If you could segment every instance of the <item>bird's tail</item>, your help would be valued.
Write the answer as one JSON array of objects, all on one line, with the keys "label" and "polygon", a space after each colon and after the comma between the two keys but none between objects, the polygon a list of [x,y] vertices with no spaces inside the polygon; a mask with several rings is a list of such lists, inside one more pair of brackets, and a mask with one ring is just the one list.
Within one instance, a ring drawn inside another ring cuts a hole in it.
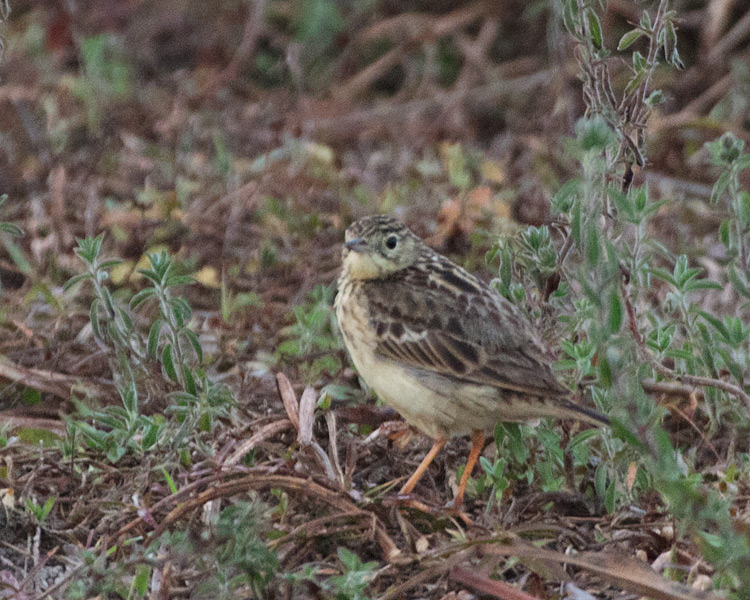
[{"label": "bird's tail", "polygon": [[498,420],[522,422],[537,418],[552,417],[558,419],[573,419],[586,422],[596,426],[611,425],[610,418],[594,409],[580,405],[568,396],[559,395],[554,397],[544,396],[516,395],[502,406],[502,412],[498,414]]},{"label": "bird's tail", "polygon": [[562,408],[567,412],[565,416],[581,420],[597,426],[610,425],[611,421],[608,416],[595,410],[578,404],[570,400],[565,399],[562,403]]}]

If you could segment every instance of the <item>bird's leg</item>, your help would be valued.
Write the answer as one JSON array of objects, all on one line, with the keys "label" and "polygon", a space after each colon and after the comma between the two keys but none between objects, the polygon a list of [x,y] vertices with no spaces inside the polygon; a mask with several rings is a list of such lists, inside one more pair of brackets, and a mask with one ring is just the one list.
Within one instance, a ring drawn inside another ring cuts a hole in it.
[{"label": "bird's leg", "polygon": [[460,481],[459,486],[454,502],[453,507],[457,509],[463,505],[463,498],[466,486],[484,445],[485,436],[483,430],[474,430],[471,437],[472,445],[468,460]]},{"label": "bird's leg", "polygon": [[421,478],[434,458],[447,442],[447,438],[444,437],[435,439],[432,447],[420,464],[400,491],[400,494],[407,494],[411,493],[416,484]]}]

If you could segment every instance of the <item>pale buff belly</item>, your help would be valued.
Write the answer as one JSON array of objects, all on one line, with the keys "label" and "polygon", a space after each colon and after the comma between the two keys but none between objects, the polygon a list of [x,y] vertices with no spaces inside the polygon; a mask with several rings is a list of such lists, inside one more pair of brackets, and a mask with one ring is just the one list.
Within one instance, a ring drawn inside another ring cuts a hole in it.
[{"label": "pale buff belly", "polygon": [[346,286],[341,289],[336,301],[337,319],[348,351],[354,365],[362,378],[381,399],[400,413],[406,421],[433,438],[467,434],[476,429],[491,430],[499,420],[511,420],[502,411],[508,406],[499,400],[497,389],[485,386],[461,384],[437,374],[405,367],[374,354],[376,335],[369,326],[369,318],[362,303],[349,301],[351,290]]},{"label": "pale buff belly", "polygon": [[383,401],[398,411],[406,421],[433,438],[467,434],[475,430],[491,430],[502,417],[499,410],[501,406],[497,398],[497,391],[490,387],[471,385],[458,385],[441,376],[426,372],[407,369],[390,361],[375,359],[365,363],[364,369],[357,367],[363,377]]}]

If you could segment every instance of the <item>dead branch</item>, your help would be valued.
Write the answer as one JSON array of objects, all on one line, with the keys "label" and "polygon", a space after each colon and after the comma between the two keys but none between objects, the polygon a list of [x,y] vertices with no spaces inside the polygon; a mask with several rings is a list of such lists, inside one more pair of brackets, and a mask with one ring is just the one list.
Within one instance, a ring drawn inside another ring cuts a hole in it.
[{"label": "dead branch", "polygon": [[113,387],[106,386],[75,376],[22,366],[0,358],[0,377],[43,392],[52,394],[68,401],[73,393],[80,392],[90,396],[97,396],[101,398],[112,399],[116,397]]},{"label": "dead branch", "polygon": [[[355,514],[359,513],[372,514],[358,508],[353,502],[341,494],[328,489],[308,479],[279,475],[263,475],[254,474],[220,484],[205,491],[195,498],[172,510],[166,517],[158,528],[152,534],[150,538],[154,539],[163,533],[169,525],[208,502],[220,498],[230,497],[251,490],[271,488],[280,488],[293,492],[315,497],[325,504],[343,512]],[[384,553],[386,560],[391,561],[400,555],[401,551],[387,533],[385,528],[378,518],[373,515],[375,522],[375,536]]]}]

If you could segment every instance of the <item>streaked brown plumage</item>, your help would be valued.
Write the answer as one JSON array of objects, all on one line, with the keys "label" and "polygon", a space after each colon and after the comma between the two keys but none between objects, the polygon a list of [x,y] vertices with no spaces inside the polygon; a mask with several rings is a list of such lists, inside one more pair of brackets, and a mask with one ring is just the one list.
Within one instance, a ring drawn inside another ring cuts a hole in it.
[{"label": "streaked brown plumage", "polygon": [[409,494],[437,452],[451,435],[472,433],[472,450],[455,502],[459,506],[469,476],[481,450],[484,434],[500,421],[521,421],[541,417],[573,418],[599,425],[609,422],[607,417],[570,401],[570,391],[557,380],[543,346],[523,314],[492,288],[428,246],[402,223],[388,216],[374,216],[361,219],[347,228],[336,305],[338,324],[353,363],[369,386],[410,423],[434,439],[433,449],[401,491]]}]

